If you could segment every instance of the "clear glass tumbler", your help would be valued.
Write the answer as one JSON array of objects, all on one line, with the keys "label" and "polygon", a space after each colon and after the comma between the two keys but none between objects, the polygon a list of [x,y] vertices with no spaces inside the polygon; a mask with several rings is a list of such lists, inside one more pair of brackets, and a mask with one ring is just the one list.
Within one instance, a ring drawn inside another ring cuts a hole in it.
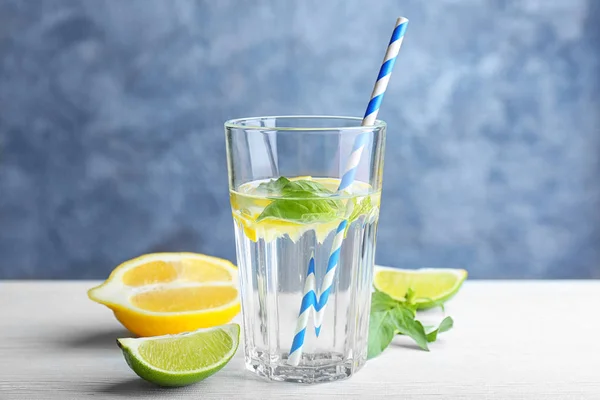
[{"label": "clear glass tumbler", "polygon": [[[225,123],[230,196],[235,229],[237,257],[240,281],[245,357],[247,368],[261,376],[272,380],[311,383],[337,380],[351,376],[366,363],[371,288],[382,181],[383,158],[386,124],[380,120],[372,127],[361,127],[361,118],[318,116],[285,116],[281,117],[261,117],[231,120]],[[351,154],[361,142],[364,147],[350,185],[342,191],[338,189]],[[343,239],[339,252],[330,257],[338,233],[338,242]],[[332,258],[337,260],[337,268],[331,268]]]}]

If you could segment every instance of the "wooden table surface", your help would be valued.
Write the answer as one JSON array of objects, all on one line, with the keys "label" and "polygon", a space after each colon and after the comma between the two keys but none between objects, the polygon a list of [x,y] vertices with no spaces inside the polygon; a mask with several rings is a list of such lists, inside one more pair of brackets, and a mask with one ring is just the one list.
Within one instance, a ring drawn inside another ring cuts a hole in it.
[{"label": "wooden table surface", "polygon": [[221,372],[201,383],[183,388],[163,389],[142,381],[129,369],[115,343],[115,338],[129,336],[107,309],[88,300],[85,292],[97,282],[0,282],[0,400],[48,399],[77,400],[91,397],[101,399],[246,399],[295,398],[318,399],[379,398],[416,399],[600,399],[600,281],[530,281],[510,282],[468,281],[455,299],[448,304],[447,313],[455,318],[455,329],[441,336],[441,340],[433,344],[428,354],[400,338],[378,358],[370,361],[359,373],[349,380],[312,386],[262,381],[244,369],[241,350]]}]

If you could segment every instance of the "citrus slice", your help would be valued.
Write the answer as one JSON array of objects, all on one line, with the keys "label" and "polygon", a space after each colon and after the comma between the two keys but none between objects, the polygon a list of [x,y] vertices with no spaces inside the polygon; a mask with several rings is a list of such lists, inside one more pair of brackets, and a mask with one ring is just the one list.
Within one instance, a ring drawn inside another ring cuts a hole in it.
[{"label": "citrus slice", "polygon": [[375,266],[374,285],[377,290],[384,292],[395,299],[400,300],[404,300],[409,287],[414,293],[414,297],[413,301],[417,304],[418,309],[425,309],[437,306],[443,304],[457,293],[467,276],[467,271],[462,269],[426,269],[408,270],[379,266]]},{"label": "citrus slice", "polygon": [[[260,239],[269,242],[287,235],[293,242],[297,242],[307,231],[315,231],[318,244],[323,243],[327,238],[338,226],[342,220],[342,214],[329,220],[309,223],[278,218],[266,218],[258,220],[261,214],[269,204],[278,197],[274,195],[266,194],[259,189],[260,185],[272,180],[261,180],[244,183],[234,191],[230,191],[230,199],[232,207],[232,214],[238,229],[244,233],[245,237],[254,242]],[[347,188],[342,199],[354,198],[367,196],[371,197],[371,203],[379,205],[380,193],[373,193],[372,188],[367,182],[354,181],[351,187]],[[286,178],[292,181],[314,181],[334,192],[339,188],[340,179],[304,176]]]},{"label": "citrus slice", "polygon": [[117,339],[117,343],[122,350],[127,363],[136,374],[147,381],[163,386],[183,386],[198,382],[212,375],[224,367],[231,359],[238,348],[240,327],[236,324],[229,324],[223,326],[199,330],[184,334],[135,339],[131,338]]},{"label": "citrus slice", "polygon": [[272,219],[265,219],[259,222],[255,221],[259,215],[258,213],[249,216],[235,211],[233,213],[234,220],[238,225],[239,229],[243,229],[245,236],[249,239],[255,242],[261,238],[267,242],[270,242],[287,234],[292,241],[297,242],[304,233],[311,230],[315,231],[318,243],[323,243],[331,232],[337,228],[342,218],[332,219],[331,221],[311,224],[303,224],[292,221]]},{"label": "citrus slice", "polygon": [[194,253],[156,253],[138,257],[117,266],[104,283],[88,291],[89,298],[112,309],[116,317],[127,329],[139,336],[153,336],[178,333],[225,324],[230,321],[240,310],[237,273],[236,267],[227,260]]}]

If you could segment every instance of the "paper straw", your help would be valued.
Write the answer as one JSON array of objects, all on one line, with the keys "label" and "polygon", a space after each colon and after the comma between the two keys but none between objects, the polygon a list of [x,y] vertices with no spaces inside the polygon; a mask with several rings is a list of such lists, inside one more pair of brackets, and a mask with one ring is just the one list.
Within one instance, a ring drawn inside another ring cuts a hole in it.
[{"label": "paper straw", "polygon": [[[292,345],[292,349],[301,349],[303,344],[307,326],[310,318],[311,310],[314,310],[314,306],[317,302],[317,296],[314,290],[316,288],[315,273],[315,269],[314,252],[309,261],[303,294],[304,293],[297,322],[295,334]],[[288,363],[294,365],[298,365],[302,354],[302,351],[291,351],[288,359]]]},{"label": "paper straw", "polygon": [[[314,260],[312,256],[309,264],[303,297],[294,338],[287,363],[296,367],[301,360],[308,317],[312,304],[315,314],[315,333],[319,336],[325,310],[338,265],[345,230],[348,223],[347,219],[351,211],[351,206],[347,206],[344,219],[337,228],[329,258],[325,275],[318,298],[315,292],[314,281]],[[401,16],[397,21],[389,43],[361,125],[366,126],[371,126],[375,123],[383,97],[385,93],[397,56],[399,52],[409,20]],[[358,165],[363,151],[367,141],[369,132],[363,132],[356,137],[351,154],[347,161],[346,168],[338,188],[338,194],[353,183]],[[313,282],[313,286],[309,287],[308,282]]]}]

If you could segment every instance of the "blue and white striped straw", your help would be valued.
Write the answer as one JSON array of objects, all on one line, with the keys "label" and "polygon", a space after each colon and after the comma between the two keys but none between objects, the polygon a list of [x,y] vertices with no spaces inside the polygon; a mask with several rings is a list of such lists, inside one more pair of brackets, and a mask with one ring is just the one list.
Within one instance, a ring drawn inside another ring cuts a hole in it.
[{"label": "blue and white striped straw", "polygon": [[[311,309],[315,311],[315,319],[314,323],[317,337],[319,336],[325,310],[336,273],[348,217],[351,212],[351,205],[346,210],[346,214],[344,219],[337,228],[319,296],[315,292],[314,257],[311,256],[308,268],[303,297],[294,337],[287,363],[296,367],[301,360],[306,329]],[[397,21],[391,38],[364,116],[361,125],[366,126],[371,126],[375,123],[383,97],[385,93],[397,56],[399,52],[409,20],[401,16]],[[363,132],[356,137],[351,154],[347,161],[346,168],[338,188],[338,193],[348,188],[353,183],[358,165],[363,151],[367,141],[369,132]]]},{"label": "blue and white striped straw", "polygon": [[297,322],[297,327],[295,335],[293,339],[292,348],[300,349],[297,351],[291,351],[288,360],[288,364],[294,365],[298,365],[302,354],[302,348],[304,341],[306,330],[311,312],[315,310],[315,306],[318,302],[317,295],[315,291],[316,287],[315,272],[315,267],[314,252],[309,261],[307,273],[305,281],[304,293]]}]

